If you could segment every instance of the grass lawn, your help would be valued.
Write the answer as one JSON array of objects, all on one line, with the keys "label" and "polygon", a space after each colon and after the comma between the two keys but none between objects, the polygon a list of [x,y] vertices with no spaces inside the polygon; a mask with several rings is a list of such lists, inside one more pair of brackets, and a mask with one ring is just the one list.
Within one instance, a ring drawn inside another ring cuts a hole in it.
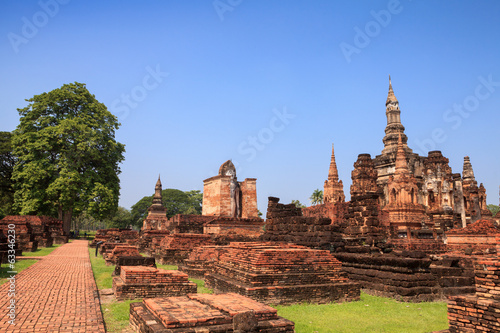
[{"label": "grass lawn", "polygon": [[54,244],[53,246],[49,247],[42,248],[38,248],[35,252],[24,252],[22,253],[22,257],[27,256],[25,257],[38,256],[45,256],[49,254],[57,248],[63,245],[64,244]]},{"label": "grass lawn", "polygon": [[337,332],[403,332],[408,333],[415,332],[428,332],[448,329],[447,311],[446,302],[408,303],[398,302],[392,299],[373,296],[361,292],[361,300],[356,302],[327,304],[320,305],[308,304],[285,306],[276,306],[279,315],[295,322],[295,332],[316,332],[320,333]]},{"label": "grass lawn", "polygon": [[[447,329],[448,327],[446,302],[414,303],[403,303],[387,298],[373,296],[363,293],[359,302],[324,304],[320,305],[310,304],[304,304],[288,306],[276,306],[279,315],[295,322],[295,329],[297,333],[311,333],[316,332],[320,333],[337,332],[428,332]],[[126,301],[115,301],[101,305],[101,307],[108,332],[120,332],[129,326],[129,305],[133,302],[138,302],[142,300],[128,300]],[[114,270],[114,266],[106,266],[102,256],[95,257],[95,249],[89,248],[90,256],[95,279],[99,289],[107,289],[112,287],[112,279],[111,274]],[[204,281],[197,279],[189,279],[198,285],[198,293],[213,293],[210,289],[204,287]],[[158,268],[167,269],[177,269],[177,266],[169,265],[157,265]]]},{"label": "grass lawn", "polygon": [[[27,268],[38,261],[39,260],[31,259],[29,260],[24,260],[16,261],[15,266],[15,271],[18,273]],[[2,264],[0,270],[0,285],[7,282],[7,278],[12,274],[6,273],[12,269],[7,265],[9,264]]]}]

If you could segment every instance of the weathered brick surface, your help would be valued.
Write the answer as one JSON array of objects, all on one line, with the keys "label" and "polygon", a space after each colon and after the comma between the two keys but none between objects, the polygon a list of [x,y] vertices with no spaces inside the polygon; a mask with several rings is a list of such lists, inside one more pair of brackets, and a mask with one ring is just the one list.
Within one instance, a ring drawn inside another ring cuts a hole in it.
[{"label": "weathered brick surface", "polygon": [[131,303],[130,310],[130,324],[135,332],[162,332],[166,333],[211,332],[243,332],[243,327],[248,327],[246,332],[262,332],[273,333],[277,332],[290,333],[294,332],[294,323],[278,316],[275,309],[240,295],[230,293],[217,295],[195,294],[179,297],[147,299],[140,303]]},{"label": "weathered brick surface", "polygon": [[155,256],[161,264],[180,264],[188,257],[190,252],[195,248],[200,246],[213,244],[210,235],[194,234],[173,234],[164,237],[161,241],[160,246],[156,248],[156,254]]},{"label": "weathered brick surface", "polygon": [[95,237],[89,246],[95,247],[97,242],[101,241],[105,242],[124,243],[128,245],[137,245],[139,238],[139,234],[137,231],[129,229],[110,228],[106,229],[101,229],[97,230]]},{"label": "weathered brick surface", "polygon": [[197,215],[187,214],[177,214],[172,217],[168,220],[167,229],[171,231],[171,233],[189,233],[202,234],[204,225],[206,223],[214,218],[214,216]]},{"label": "weathered brick surface", "polygon": [[213,272],[205,275],[206,285],[218,292],[235,292],[268,304],[290,304],[304,302],[323,303],[359,299],[359,284],[350,283],[340,272],[341,263],[337,260],[326,250],[313,250],[306,247],[290,244],[258,243],[232,243],[226,247],[226,251],[214,265]]},{"label": "weathered brick surface", "polygon": [[99,303],[98,293],[91,268],[87,241],[81,240],[75,240],[56,249],[46,257],[16,275],[16,323],[14,327],[7,323],[9,319],[7,309],[10,299],[7,295],[9,291],[9,282],[0,286],[0,332],[105,332],[104,325]]},{"label": "weathered brick surface", "polygon": [[329,218],[313,217],[308,217],[302,216],[302,211],[293,204],[279,204],[279,198],[269,197],[267,216],[265,231],[261,238],[264,241],[293,243],[314,248],[330,249],[333,244],[337,244],[342,242],[342,237],[338,226],[334,226]]},{"label": "weathered brick surface", "polygon": [[155,245],[159,245],[162,238],[170,234],[170,230],[147,230],[141,231],[141,235],[138,243],[139,251],[144,252],[149,255],[154,255],[156,250]]},{"label": "weathered brick surface", "polygon": [[197,287],[195,283],[189,281],[187,274],[174,270],[166,270],[142,266],[121,266],[120,275],[113,278],[113,289],[115,296],[118,300],[140,298],[149,298],[163,296],[175,296],[184,295],[190,293],[196,293]]},{"label": "weathered brick surface", "polygon": [[459,258],[443,258],[439,260],[432,260],[423,254],[409,252],[406,256],[372,254],[352,253],[336,253],[335,255],[342,263],[342,268],[350,279],[359,283],[370,293],[413,302],[430,301],[438,299],[444,299],[446,295],[454,295],[474,292],[474,281],[471,261]]},{"label": "weathered brick surface", "polygon": [[212,272],[214,264],[219,261],[220,256],[227,251],[225,246],[202,246],[197,248],[196,248],[190,253],[188,258],[184,260],[183,265],[180,265],[178,269],[193,278],[204,278],[205,273]]},{"label": "weathered brick surface", "polygon": [[496,250],[497,242],[496,237],[500,234],[500,230],[491,220],[479,220],[463,228],[450,229],[446,234],[448,241],[448,249],[451,251],[458,251],[463,252],[466,250],[474,252],[481,252],[493,250]]},{"label": "weathered brick surface", "polygon": [[117,258],[115,269],[113,273],[114,276],[119,275],[121,270],[121,266],[141,266],[152,267],[156,268],[155,258],[154,257],[132,256],[121,256]]},{"label": "weathered brick surface", "polygon": [[31,224],[24,219],[23,216],[7,216],[0,221],[0,228],[6,236],[9,229],[9,225],[14,225],[17,246],[20,250],[28,252],[32,252],[36,251],[38,247],[38,243],[35,239],[35,235],[31,226]]},{"label": "weathered brick surface", "polygon": [[140,256],[140,254],[137,247],[133,246],[121,245],[121,244],[116,246],[112,249],[110,253],[105,256],[105,260],[107,265],[112,265],[110,264],[116,265],[119,257],[132,256]]}]

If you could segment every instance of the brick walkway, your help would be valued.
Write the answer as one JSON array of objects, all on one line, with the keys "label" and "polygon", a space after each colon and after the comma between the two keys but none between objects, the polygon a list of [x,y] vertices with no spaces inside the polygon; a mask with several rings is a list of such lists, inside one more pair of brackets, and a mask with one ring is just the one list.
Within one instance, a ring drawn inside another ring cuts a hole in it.
[{"label": "brick walkway", "polygon": [[103,319],[100,308],[97,289],[91,268],[88,249],[88,241],[80,240],[75,240],[56,249],[50,254],[18,274],[15,283],[16,317],[14,326],[9,324],[8,309],[10,299],[8,295],[10,283],[8,282],[0,286],[0,332],[105,332]]}]

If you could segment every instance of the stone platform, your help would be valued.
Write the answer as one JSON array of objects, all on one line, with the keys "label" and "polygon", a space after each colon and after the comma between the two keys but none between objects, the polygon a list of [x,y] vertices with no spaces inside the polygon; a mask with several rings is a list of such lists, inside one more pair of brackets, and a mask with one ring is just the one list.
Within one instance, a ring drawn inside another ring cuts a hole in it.
[{"label": "stone platform", "polygon": [[130,324],[134,332],[150,332],[175,333],[204,332],[208,333],[243,332],[290,333],[294,332],[294,323],[286,319],[278,317],[275,309],[240,295],[231,293],[218,295],[202,294],[195,294],[179,297],[146,299],[141,303],[130,303]]},{"label": "stone platform", "polygon": [[189,257],[185,260],[183,265],[179,265],[178,269],[193,278],[198,278],[203,280],[205,273],[212,272],[214,264],[218,261],[221,255],[226,252],[226,248],[223,246],[202,246],[194,249],[189,255]]},{"label": "stone platform", "polygon": [[121,271],[121,267],[124,266],[143,266],[156,268],[155,258],[153,257],[145,257],[138,255],[140,256],[122,256],[117,258],[115,269],[112,275],[115,276],[119,276]]},{"label": "stone platform", "polygon": [[121,266],[120,275],[113,278],[113,291],[117,300],[141,298],[150,298],[162,296],[176,296],[185,295],[189,293],[196,293],[197,289],[197,285],[189,281],[187,274],[174,270],[169,270],[157,269],[152,267],[138,266]]},{"label": "stone platform", "polygon": [[214,289],[215,293],[234,292],[267,304],[291,304],[304,302],[317,303],[326,303],[358,300],[360,295],[360,288],[359,284],[351,282],[341,274],[341,263],[325,250],[315,250],[302,246],[283,243],[232,243],[226,247],[227,252],[220,257],[219,261],[214,264],[213,272],[205,275],[206,287]]},{"label": "stone platform", "polygon": [[105,259],[106,265],[116,265],[119,257],[141,256],[140,255],[140,254],[137,247],[133,246],[123,245],[117,245],[119,246],[115,246],[112,250],[111,253],[103,255],[104,259]]},{"label": "stone platform", "polygon": [[210,235],[196,234],[172,234],[164,237],[161,241],[160,247],[156,249],[156,253],[155,257],[160,264],[171,264],[175,265],[180,264],[188,257],[190,252],[195,248],[201,246],[213,244],[212,240]]}]

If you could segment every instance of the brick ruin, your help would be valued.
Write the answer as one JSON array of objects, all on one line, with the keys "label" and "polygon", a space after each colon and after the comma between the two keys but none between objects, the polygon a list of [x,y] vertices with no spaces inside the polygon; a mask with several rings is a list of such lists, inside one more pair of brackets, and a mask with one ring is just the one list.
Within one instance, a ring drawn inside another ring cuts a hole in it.
[{"label": "brick ruin", "polygon": [[96,247],[96,243],[100,242],[111,243],[119,243],[131,245],[137,245],[139,242],[139,232],[135,230],[129,229],[111,228],[106,229],[101,229],[97,230],[96,234],[89,246],[93,248]]},{"label": "brick ruin", "polygon": [[123,266],[140,266],[151,267],[156,268],[155,258],[153,257],[144,257],[140,255],[136,256],[119,256],[116,260],[116,264],[115,269],[112,275],[115,276],[120,275],[122,265]]},{"label": "brick ruin", "polygon": [[7,234],[8,236],[9,224],[13,224],[15,227],[16,245],[18,249],[24,252],[35,252],[38,248],[38,243],[35,239],[35,234],[33,233],[33,229],[31,225],[24,216],[5,216],[0,222],[0,228],[6,236]]},{"label": "brick ruin", "polygon": [[269,197],[265,231],[261,238],[263,241],[278,242],[284,242],[307,246],[315,248],[330,249],[332,246],[341,245],[342,239],[339,226],[332,225],[331,220],[325,217],[308,217],[302,216],[302,211],[293,204],[286,205],[279,203],[279,198],[273,197]]},{"label": "brick ruin", "polygon": [[340,302],[358,300],[360,293],[359,285],[351,282],[341,274],[341,263],[326,250],[315,250],[302,246],[283,243],[272,243],[250,242],[248,243],[232,243],[225,247],[226,251],[220,256],[218,261],[214,263],[213,270],[205,275],[206,286],[213,289],[217,293],[234,292],[267,304],[292,304],[305,302],[318,303]]},{"label": "brick ruin", "polygon": [[161,239],[160,245],[156,250],[155,257],[160,264],[171,264],[176,265],[182,263],[189,255],[192,250],[197,247],[212,244],[212,240],[210,235],[196,234],[171,234]]},{"label": "brick ruin", "polygon": [[154,255],[156,248],[156,244],[160,245],[161,239],[170,234],[170,231],[166,230],[147,230],[141,231],[141,235],[138,243],[139,251],[145,253],[150,256]]},{"label": "brick ruin", "polygon": [[256,187],[256,179],[252,178],[248,178],[241,182],[237,182],[236,169],[232,162],[228,160],[220,166],[218,175],[204,180],[203,201],[202,215],[238,218],[250,218],[248,219],[258,218]]},{"label": "brick ruin", "polygon": [[197,284],[189,281],[187,274],[174,270],[166,270],[143,266],[121,266],[120,272],[119,276],[113,277],[113,291],[117,300],[144,298],[151,298],[163,296],[179,296],[197,292]]},{"label": "brick ruin", "polygon": [[137,247],[133,246],[122,245],[118,245],[113,247],[113,248],[110,252],[104,253],[103,254],[104,260],[105,258],[106,265],[116,265],[118,261],[118,258],[123,257],[140,256],[140,254]]},{"label": "brick ruin", "polygon": [[215,295],[203,294],[194,294],[178,297],[166,297],[151,299],[146,299],[141,303],[130,303],[130,325],[134,331],[143,333],[150,332],[180,333],[191,332],[208,332],[213,333],[238,332],[294,333],[294,323],[277,315],[277,310],[248,298],[232,293]]},{"label": "brick ruin", "polygon": [[[479,258],[475,264],[475,279],[476,293],[467,295],[453,296],[448,299],[448,306],[449,332],[453,333],[464,332],[500,332],[500,262],[497,256],[493,258]],[[497,240],[500,244],[500,239]]]},{"label": "brick ruin", "polygon": [[496,237],[500,232],[500,228],[490,220],[486,220],[479,220],[471,224],[464,228],[458,228],[450,230],[446,233],[447,239],[447,249],[450,251],[462,252],[462,253],[466,252],[470,254],[487,254],[496,253],[496,248],[497,242]]},{"label": "brick ruin", "polygon": [[205,273],[213,272],[214,265],[227,250],[226,246],[215,246],[203,246],[195,248],[190,254],[188,258],[184,260],[183,264],[178,267],[179,270],[186,273],[190,277],[200,279],[204,278]]}]

